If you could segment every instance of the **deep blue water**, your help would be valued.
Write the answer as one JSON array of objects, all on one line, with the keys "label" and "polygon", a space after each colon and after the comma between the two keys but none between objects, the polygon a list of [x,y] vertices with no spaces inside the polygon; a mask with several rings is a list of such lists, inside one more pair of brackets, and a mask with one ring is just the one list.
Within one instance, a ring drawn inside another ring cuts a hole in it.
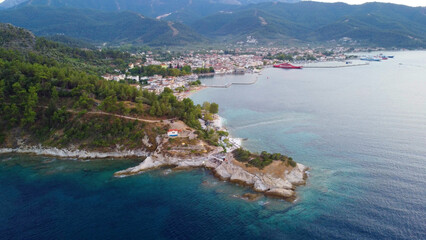
[{"label": "deep blue water", "polygon": [[262,75],[228,76],[202,80],[207,84],[219,84],[234,81],[251,81],[257,76],[260,80],[252,86],[233,86],[227,89],[207,89],[192,96],[195,102],[214,101],[220,104],[221,114],[226,120],[229,129],[233,135],[249,139],[243,144],[252,151],[265,150],[284,153],[312,168],[307,185],[297,189],[299,199],[294,204],[266,197],[252,203],[234,197],[251,189],[219,181],[206,170],[171,172],[163,169],[128,178],[112,178],[113,172],[138,164],[133,160],[104,160],[87,162],[40,157],[12,155],[0,155],[0,239],[118,239],[301,239],[426,239],[426,61],[426,52],[398,52],[395,59],[362,67],[335,69],[306,69],[298,71],[287,71],[279,69],[265,69]]}]

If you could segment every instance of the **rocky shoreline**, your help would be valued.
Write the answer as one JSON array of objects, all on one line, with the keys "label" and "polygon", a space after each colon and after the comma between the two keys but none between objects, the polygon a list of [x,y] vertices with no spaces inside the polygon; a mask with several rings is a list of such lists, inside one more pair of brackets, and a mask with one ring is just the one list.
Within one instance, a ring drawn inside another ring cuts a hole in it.
[{"label": "rocky shoreline", "polygon": [[22,146],[15,148],[0,148],[0,154],[14,153],[23,154],[31,154],[43,156],[48,156],[64,158],[94,159],[111,158],[122,158],[141,157],[145,157],[149,155],[146,151],[132,150],[118,150],[111,152],[104,152],[90,151],[74,149],[66,149],[50,148],[39,145],[37,146]]},{"label": "rocky shoreline", "polygon": [[101,152],[72,149],[62,149],[39,146],[21,146],[17,148],[0,148],[0,154],[14,153],[23,154],[32,154],[46,156],[65,158],[91,159],[110,158],[115,158],[146,157],[146,159],[138,165],[115,173],[114,177],[123,177],[140,174],[147,171],[164,167],[170,167],[174,169],[203,168],[211,169],[215,176],[222,180],[224,180],[249,186],[255,190],[269,196],[274,196],[291,200],[295,200],[295,190],[296,186],[305,184],[307,177],[306,172],[309,168],[299,163],[291,171],[287,171],[281,176],[274,176],[271,174],[259,172],[257,173],[251,173],[233,162],[237,160],[232,159],[232,154],[227,153],[226,158],[229,161],[224,161],[214,156],[221,151],[221,147],[209,154],[204,156],[192,157],[185,159],[165,156],[160,153],[156,152],[152,154],[144,151],[130,150],[119,150],[112,152]]},{"label": "rocky shoreline", "polygon": [[[253,188],[256,192],[264,193],[266,195],[284,198],[290,201],[296,199],[295,192],[296,186],[305,184],[307,177],[306,171],[309,169],[302,164],[298,163],[293,167],[287,165],[281,161],[277,160],[263,170],[248,166],[234,159],[232,151],[241,146],[241,141],[229,137],[230,141],[233,142],[232,147],[226,147],[227,153],[223,153],[223,148],[208,146],[202,141],[191,143],[195,146],[184,147],[180,146],[169,146],[171,140],[166,136],[157,136],[156,142],[159,144],[154,152],[149,152],[145,150],[129,150],[123,149],[119,146],[114,149],[103,151],[93,151],[81,150],[73,146],[63,149],[39,145],[29,146],[19,139],[14,148],[0,148],[0,154],[11,153],[40,155],[64,158],[91,159],[114,158],[146,158],[139,165],[115,173],[114,177],[124,177],[139,174],[149,170],[156,169],[162,167],[169,167],[175,169],[198,168],[204,168],[211,169],[214,175],[219,179],[249,186]],[[218,130],[226,130],[223,126],[223,120],[216,114],[213,124]],[[182,142],[185,146],[191,141],[190,137]],[[186,151],[190,151],[184,154],[182,153]],[[194,154],[198,151],[202,152]]]},{"label": "rocky shoreline", "polygon": [[273,196],[290,200],[295,200],[295,190],[296,186],[305,184],[307,177],[306,171],[309,169],[305,166],[299,163],[290,171],[286,171],[283,175],[278,177],[271,174],[259,172],[257,173],[251,173],[242,167],[237,165],[229,154],[227,156],[228,161],[222,161],[219,159],[215,158],[212,153],[207,156],[193,157],[189,159],[183,159],[163,156],[162,154],[153,154],[145,159],[145,160],[137,166],[126,169],[115,173],[115,177],[124,177],[139,174],[144,172],[162,167],[171,167],[176,169],[193,168],[204,168],[211,169],[216,177],[220,179],[246,185],[252,187],[255,191],[263,193],[269,196]]}]

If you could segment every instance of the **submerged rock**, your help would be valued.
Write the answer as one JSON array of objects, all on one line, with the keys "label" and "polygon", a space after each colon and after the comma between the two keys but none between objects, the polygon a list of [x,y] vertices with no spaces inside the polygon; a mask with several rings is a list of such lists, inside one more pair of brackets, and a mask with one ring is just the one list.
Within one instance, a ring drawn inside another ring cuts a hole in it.
[{"label": "submerged rock", "polygon": [[247,199],[251,201],[254,201],[260,198],[261,196],[260,194],[252,193],[246,193],[242,195],[242,197]]}]

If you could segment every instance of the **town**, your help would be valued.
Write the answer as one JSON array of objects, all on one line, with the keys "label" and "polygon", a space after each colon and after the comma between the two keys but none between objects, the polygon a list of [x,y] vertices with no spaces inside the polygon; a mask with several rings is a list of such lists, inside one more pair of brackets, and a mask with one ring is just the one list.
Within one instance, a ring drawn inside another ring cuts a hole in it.
[{"label": "town", "polygon": [[138,89],[145,89],[151,92],[160,93],[166,88],[171,88],[179,98],[187,97],[189,92],[194,89],[198,89],[202,88],[199,78],[216,75],[225,74],[233,74],[260,73],[261,69],[269,67],[278,62],[310,63],[314,62],[345,61],[349,59],[355,59],[358,57],[349,53],[379,51],[385,50],[381,48],[364,48],[344,47],[340,46],[338,47],[328,48],[320,47],[316,48],[306,47],[302,48],[298,47],[280,48],[257,47],[235,48],[228,50],[204,50],[180,52],[177,55],[175,52],[167,51],[165,53],[169,55],[168,59],[160,58],[163,52],[145,51],[132,54],[134,61],[129,63],[127,68],[123,71],[117,70],[112,74],[106,74],[102,77],[107,80],[127,82]]}]

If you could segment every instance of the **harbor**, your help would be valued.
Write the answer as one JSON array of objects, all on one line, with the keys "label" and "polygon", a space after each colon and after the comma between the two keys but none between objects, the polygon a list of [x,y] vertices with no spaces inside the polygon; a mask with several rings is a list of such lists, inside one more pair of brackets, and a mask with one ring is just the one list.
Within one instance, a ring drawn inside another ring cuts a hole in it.
[{"label": "harbor", "polygon": [[338,68],[353,67],[362,66],[371,65],[367,62],[365,63],[348,64],[344,65],[338,65],[322,66],[303,66],[303,68]]},{"label": "harbor", "polygon": [[228,83],[224,85],[206,85],[203,87],[212,88],[228,88],[232,86],[233,85],[251,85],[255,84],[258,80],[258,77],[256,77],[256,79],[254,81],[250,82],[234,82]]}]

